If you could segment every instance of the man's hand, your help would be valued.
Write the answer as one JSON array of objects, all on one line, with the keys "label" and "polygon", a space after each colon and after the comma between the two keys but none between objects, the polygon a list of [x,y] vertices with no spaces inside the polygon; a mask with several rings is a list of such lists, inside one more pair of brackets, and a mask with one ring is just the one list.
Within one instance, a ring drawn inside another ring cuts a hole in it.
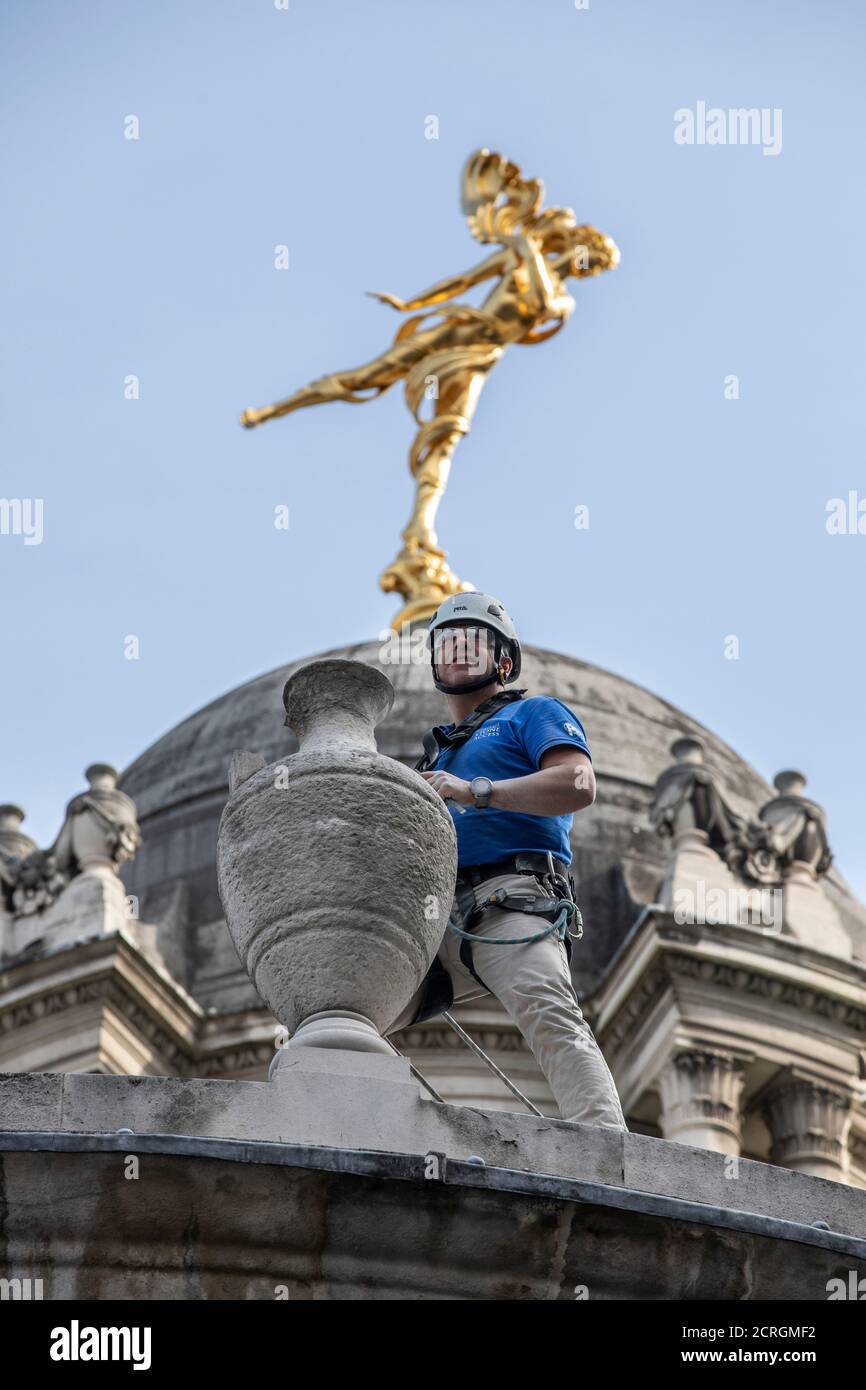
[{"label": "man's hand", "polygon": [[474,799],[470,791],[470,786],[469,782],[444,771],[427,771],[420,774],[444,800],[452,800],[461,805],[469,805],[474,804]]}]

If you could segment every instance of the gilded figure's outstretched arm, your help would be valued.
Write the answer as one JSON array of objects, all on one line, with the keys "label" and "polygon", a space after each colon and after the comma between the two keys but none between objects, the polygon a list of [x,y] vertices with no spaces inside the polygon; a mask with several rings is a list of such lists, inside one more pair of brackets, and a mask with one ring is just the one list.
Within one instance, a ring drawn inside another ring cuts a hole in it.
[{"label": "gilded figure's outstretched arm", "polygon": [[453,298],[457,295],[488,279],[506,274],[512,267],[513,257],[507,249],[500,249],[486,260],[468,271],[444,279],[413,298],[404,300],[387,293],[367,292],[372,296],[400,311],[413,311],[435,305]]}]

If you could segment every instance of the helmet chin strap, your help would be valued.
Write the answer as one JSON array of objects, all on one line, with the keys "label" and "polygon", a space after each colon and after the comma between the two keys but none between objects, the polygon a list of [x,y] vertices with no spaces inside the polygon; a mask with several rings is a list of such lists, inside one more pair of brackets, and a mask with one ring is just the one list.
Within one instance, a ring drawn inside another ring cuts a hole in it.
[{"label": "helmet chin strap", "polygon": [[434,665],[434,683],[437,689],[446,694],[458,694],[471,692],[486,687],[495,679],[497,672],[489,673],[483,677],[450,685],[443,682],[435,673],[436,669]]}]

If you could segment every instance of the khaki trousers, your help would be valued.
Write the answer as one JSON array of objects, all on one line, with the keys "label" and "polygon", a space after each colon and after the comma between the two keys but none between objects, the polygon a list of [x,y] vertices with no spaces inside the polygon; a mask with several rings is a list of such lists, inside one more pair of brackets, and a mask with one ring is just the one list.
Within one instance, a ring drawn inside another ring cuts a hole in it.
[{"label": "khaki trousers", "polygon": [[[461,938],[447,928],[437,956],[452,980],[455,1004],[493,994],[505,1008],[527,1042],[549,1084],[563,1119],[627,1130],[615,1083],[590,1027],[583,1016],[573,988],[565,945],[554,933],[536,942],[514,945],[485,945],[497,939],[533,935],[550,923],[551,919],[498,908],[489,908],[473,930],[472,963],[487,988],[482,988],[460,959]],[[530,875],[508,874],[489,878],[474,888],[476,906],[493,891],[501,889],[526,896],[550,896],[544,886]],[[410,1023],[423,997],[423,986],[388,1031],[392,1033]]]}]

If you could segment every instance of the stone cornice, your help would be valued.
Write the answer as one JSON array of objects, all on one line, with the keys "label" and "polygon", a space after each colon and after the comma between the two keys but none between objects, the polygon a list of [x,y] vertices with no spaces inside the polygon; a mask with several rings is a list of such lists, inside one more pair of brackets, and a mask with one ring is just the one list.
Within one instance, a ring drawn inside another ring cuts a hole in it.
[{"label": "stone cornice", "polygon": [[229,1078],[237,1074],[257,1070],[266,1074],[276,1049],[272,1036],[264,1040],[250,1040],[235,1042],[207,1054],[200,1054],[188,1063],[186,1075],[203,1078]]},{"label": "stone cornice", "polygon": [[819,986],[781,978],[757,964],[747,966],[713,959],[705,955],[679,950],[662,945],[659,954],[633,988],[600,1038],[601,1045],[618,1049],[627,1037],[640,1027],[666,990],[674,987],[677,979],[690,979],[702,982],[709,987],[727,989],[743,995],[756,995],[830,1021],[840,1029],[846,1029],[857,1038],[866,1041],[866,997],[862,1006],[835,996]]},{"label": "stone cornice", "polygon": [[98,974],[65,983],[0,1008],[0,1034],[22,1030],[56,1014],[95,1002],[116,1010],[139,1037],[145,1039],[156,1052],[167,1069],[182,1072],[187,1054],[183,1039],[175,1032],[167,1028],[158,1015],[145,1005],[130,983],[118,975],[112,962]]},{"label": "stone cornice", "polygon": [[[460,1052],[469,1057],[469,1053],[460,1037],[446,1024],[421,1026],[410,1026],[392,1036],[400,1051],[408,1053],[426,1052]],[[468,1029],[474,1041],[487,1053],[518,1052],[529,1052],[527,1045],[516,1026],[504,1024],[499,1026]]]},{"label": "stone cornice", "polygon": [[[266,1069],[274,1050],[273,1036],[277,1027],[266,1009],[222,1019],[209,1018],[198,1004],[124,934],[106,933],[55,951],[6,963],[0,976],[0,1035],[28,1028],[43,1019],[96,1002],[116,1011],[130,1029],[156,1052],[167,1071],[180,1075],[216,1075],[235,1072],[253,1064]],[[267,1033],[267,1041],[249,1037],[249,1032]],[[247,1033],[239,1036],[239,1026]]]},{"label": "stone cornice", "polygon": [[678,924],[671,911],[652,903],[643,910],[612,958],[599,985],[581,1003],[590,1020],[606,1034],[609,1022],[620,1016],[625,1002],[641,977],[649,970],[660,953],[677,948],[689,948],[702,959],[727,960],[738,967],[781,978],[811,983],[818,975],[828,996],[832,987],[838,987],[839,997],[847,995],[852,1002],[866,1001],[866,965],[862,961],[843,959],[801,944],[789,937],[769,935],[759,929],[741,924]]},{"label": "stone cornice", "polygon": [[108,931],[59,948],[5,961],[0,969],[0,1012],[51,988],[61,975],[67,983],[89,976],[100,969],[119,968],[141,992],[146,992],[173,1021],[180,1032],[191,1034],[197,1030],[206,1016],[197,1001],[155,960],[126,934]]},{"label": "stone cornice", "polygon": [[[673,981],[668,965],[669,956],[665,955],[655,960],[638,980],[608,1026],[597,1036],[602,1047],[618,1048],[624,1039],[640,1027],[667,990],[672,987]],[[584,1008],[584,1013],[591,1018],[592,1014],[590,1008]]]},{"label": "stone cornice", "polygon": [[729,948],[739,948],[767,963],[820,974],[853,990],[866,990],[866,963],[822,951],[786,935],[778,935],[755,926],[737,923],[678,924],[671,912],[656,916],[654,926],[659,939],[673,942],[694,941],[704,946],[717,944]]},{"label": "stone cornice", "polygon": [[186,1077],[228,1077],[255,1070],[264,1076],[275,1051],[276,1022],[266,1008],[211,1016],[127,937],[107,932],[58,950],[5,962],[0,975],[0,1037],[30,1027],[44,1019],[97,1002],[117,1013],[128,1027],[156,1053],[167,1072]]}]

